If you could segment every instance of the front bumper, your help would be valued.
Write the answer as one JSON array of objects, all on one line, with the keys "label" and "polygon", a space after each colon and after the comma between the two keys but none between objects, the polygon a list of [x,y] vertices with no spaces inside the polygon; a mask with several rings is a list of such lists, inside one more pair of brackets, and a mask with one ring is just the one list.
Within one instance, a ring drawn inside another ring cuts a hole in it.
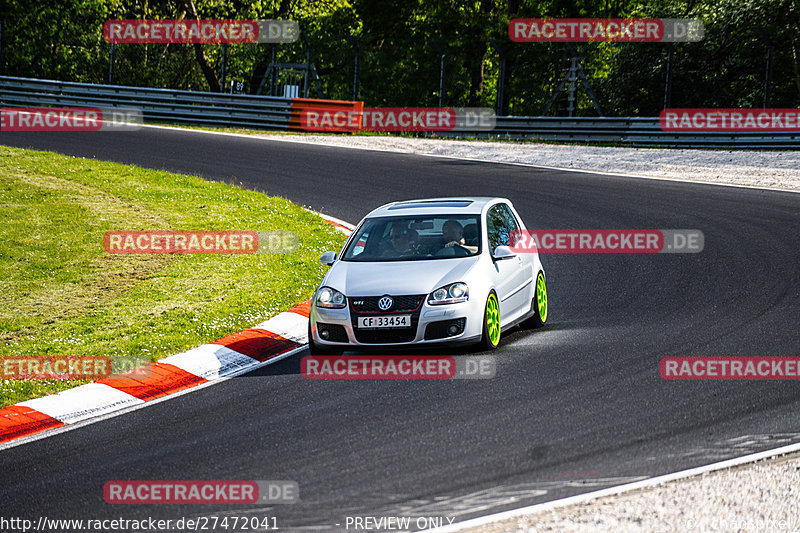
[{"label": "front bumper", "polygon": [[315,343],[319,345],[339,348],[350,347],[379,347],[383,348],[467,343],[479,340],[482,334],[483,308],[472,301],[446,305],[430,306],[425,298],[417,310],[385,314],[411,314],[412,327],[408,328],[362,329],[357,328],[358,316],[370,316],[370,314],[354,312],[348,297],[348,306],[342,309],[319,308],[312,304],[310,316],[311,334]]}]

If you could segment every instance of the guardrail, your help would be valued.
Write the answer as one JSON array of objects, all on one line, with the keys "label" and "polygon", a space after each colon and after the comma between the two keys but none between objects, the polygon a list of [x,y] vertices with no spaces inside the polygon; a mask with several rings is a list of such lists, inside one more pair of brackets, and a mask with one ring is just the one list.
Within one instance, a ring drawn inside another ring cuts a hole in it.
[{"label": "guardrail", "polygon": [[87,106],[108,108],[115,107],[140,107],[144,120],[196,124],[289,130],[293,100],[281,98],[133,87],[101,85],[10,77],[0,77],[0,99],[4,106]]},{"label": "guardrail", "polygon": [[[518,140],[535,140],[561,142],[592,142],[637,145],[680,147],[800,148],[800,133],[785,132],[702,132],[666,132],[661,129],[658,117],[589,118],[537,117],[497,117],[495,129],[487,132],[476,132],[470,136],[478,138],[504,138]],[[454,136],[449,131],[443,135]]]},{"label": "guardrail", "polygon": [[[4,106],[64,106],[139,107],[145,120],[191,124],[260,128],[272,130],[302,130],[298,119],[303,108],[311,106],[337,107],[359,111],[364,106],[362,102],[298,99],[120,86],[100,85],[0,76],[0,100]],[[461,132],[436,132],[435,136],[464,137],[563,142],[592,142],[634,145],[685,147],[794,148],[800,148],[800,134],[748,132],[726,133],[678,133],[661,131],[658,118],[629,118],[497,117],[495,129],[490,131]]]}]

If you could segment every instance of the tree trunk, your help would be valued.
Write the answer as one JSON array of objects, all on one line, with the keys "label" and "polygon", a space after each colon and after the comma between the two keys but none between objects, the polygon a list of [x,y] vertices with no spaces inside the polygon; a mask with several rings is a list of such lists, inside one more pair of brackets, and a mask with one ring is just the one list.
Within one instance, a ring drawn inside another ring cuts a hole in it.
[{"label": "tree trunk", "polygon": [[[196,59],[208,83],[210,92],[221,92],[221,88],[215,70],[212,68],[204,54],[200,43],[194,43],[193,46]],[[183,0],[184,6],[193,20],[199,20],[199,18],[193,0]]]},{"label": "tree trunk", "polygon": [[470,52],[469,72],[470,78],[470,83],[467,107],[478,107],[479,101],[478,96],[483,92],[484,72],[484,59],[487,49],[487,45],[485,41],[475,42],[475,46]]},{"label": "tree trunk", "polygon": [[[503,99],[499,112],[501,116],[509,115],[509,109],[510,105],[511,93],[512,72],[514,67],[515,59],[519,48],[511,48],[504,48],[504,56],[506,61],[503,79],[503,84],[504,88]],[[521,6],[521,0],[508,0],[507,12],[509,20],[517,17]]]},{"label": "tree trunk", "polygon": [[[477,107],[479,103],[479,95],[483,92],[484,74],[484,61],[488,49],[488,45],[482,24],[473,29],[473,37],[472,41],[474,45],[470,51],[468,68],[470,79],[470,83],[468,99],[468,107]],[[479,12],[482,20],[486,20],[490,18],[495,8],[493,0],[481,0],[479,8]]]}]

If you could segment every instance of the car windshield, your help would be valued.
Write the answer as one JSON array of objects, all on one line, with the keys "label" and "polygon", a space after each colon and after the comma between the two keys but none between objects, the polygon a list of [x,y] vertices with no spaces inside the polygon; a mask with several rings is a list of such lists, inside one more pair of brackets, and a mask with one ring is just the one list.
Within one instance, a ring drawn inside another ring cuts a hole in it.
[{"label": "car windshield", "polygon": [[479,254],[481,249],[479,217],[475,215],[431,215],[421,216],[374,217],[365,221],[351,240],[341,259],[348,261],[360,261],[369,262],[425,260],[472,256]]}]

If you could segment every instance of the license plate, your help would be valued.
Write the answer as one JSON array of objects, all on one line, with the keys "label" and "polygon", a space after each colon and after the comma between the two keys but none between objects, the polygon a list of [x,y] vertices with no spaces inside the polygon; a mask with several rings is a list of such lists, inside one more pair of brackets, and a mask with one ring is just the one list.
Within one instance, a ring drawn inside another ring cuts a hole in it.
[{"label": "license plate", "polygon": [[358,317],[358,327],[361,329],[396,328],[411,327],[411,315],[389,315],[387,316]]}]

